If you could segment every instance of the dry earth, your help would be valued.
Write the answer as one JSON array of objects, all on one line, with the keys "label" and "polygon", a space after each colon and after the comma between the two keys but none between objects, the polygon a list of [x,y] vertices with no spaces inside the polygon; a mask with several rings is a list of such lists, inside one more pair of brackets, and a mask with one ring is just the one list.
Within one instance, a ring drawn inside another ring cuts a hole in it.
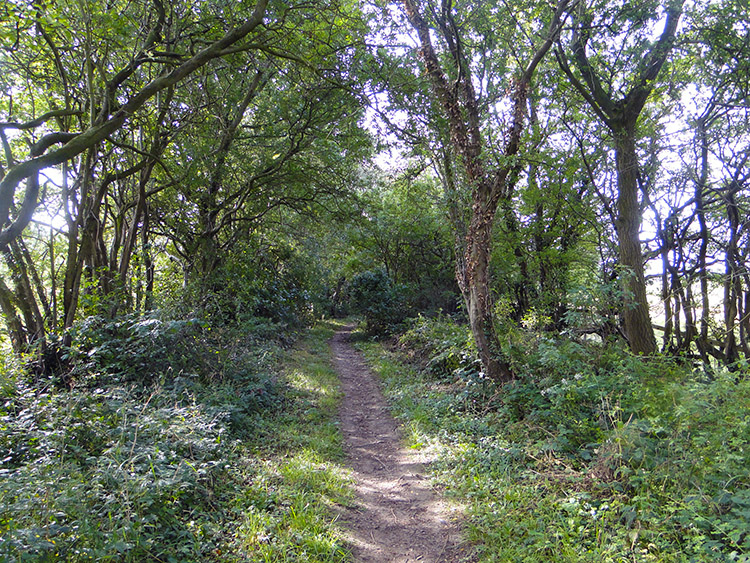
[{"label": "dry earth", "polygon": [[462,543],[456,519],[461,514],[449,506],[430,486],[415,452],[402,446],[398,428],[377,385],[376,378],[357,351],[349,344],[350,328],[337,333],[331,342],[335,366],[341,378],[344,397],[340,410],[341,429],[344,436],[347,462],[354,475],[356,496],[355,507],[341,509],[340,519],[347,530],[355,561],[361,563],[414,563],[442,563],[466,561],[468,547]]}]

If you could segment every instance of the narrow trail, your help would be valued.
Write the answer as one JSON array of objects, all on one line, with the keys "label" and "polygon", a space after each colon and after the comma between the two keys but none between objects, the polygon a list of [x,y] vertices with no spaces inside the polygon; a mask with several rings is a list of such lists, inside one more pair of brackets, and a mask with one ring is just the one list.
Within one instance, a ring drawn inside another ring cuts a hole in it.
[{"label": "narrow trail", "polygon": [[336,333],[331,342],[335,366],[340,375],[344,397],[340,410],[341,429],[344,436],[348,465],[352,469],[355,482],[356,504],[353,508],[342,508],[340,518],[349,534],[355,561],[359,563],[451,563],[465,560],[458,528],[451,518],[456,514],[430,487],[415,453],[402,447],[398,428],[377,385],[375,376],[358,353],[348,342],[351,328]]}]

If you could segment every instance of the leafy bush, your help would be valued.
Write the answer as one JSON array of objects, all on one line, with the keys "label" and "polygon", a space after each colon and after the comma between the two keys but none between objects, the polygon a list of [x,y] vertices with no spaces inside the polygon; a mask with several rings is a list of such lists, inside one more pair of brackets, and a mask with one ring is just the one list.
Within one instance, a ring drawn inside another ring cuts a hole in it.
[{"label": "leafy bush", "polygon": [[750,403],[750,382],[746,379],[737,379],[736,374],[724,370],[718,372],[713,380],[707,381],[695,373],[677,378],[673,373],[636,387],[633,400],[638,409],[638,416],[615,416],[615,425],[600,449],[599,462],[609,464],[614,486],[626,490],[632,500],[623,510],[631,527],[655,528],[666,516],[674,534],[684,537],[685,548],[703,560],[720,561],[750,561],[750,419],[747,414]]},{"label": "leafy bush", "polygon": [[606,340],[616,335],[617,314],[625,300],[625,295],[621,284],[617,279],[607,282],[590,284],[570,289],[567,296],[570,303],[563,320],[569,331],[573,334],[596,334]]},{"label": "leafy bush", "polygon": [[7,561],[42,560],[46,558],[107,560],[126,556],[130,560],[177,558],[181,560],[205,557],[222,543],[221,529],[215,525],[210,501],[223,477],[232,450],[225,412],[196,404],[192,393],[176,393],[176,388],[190,389],[186,384],[172,389],[129,387],[38,394],[29,389],[19,392],[11,409],[4,411],[0,454],[3,478],[0,485],[0,521],[4,531],[0,544],[0,557]]},{"label": "leafy bush", "polygon": [[400,339],[414,353],[405,356],[411,363],[418,362],[419,374],[397,362],[391,354],[372,346],[366,348],[416,447],[430,447],[438,461],[432,465],[443,485],[470,505],[468,529],[488,560],[539,561],[580,561],[749,562],[750,553],[750,378],[723,370],[709,380],[678,359],[635,357],[613,344],[582,342],[562,336],[510,327],[503,335],[513,337],[515,381],[498,388],[489,382],[468,401],[462,373],[470,369],[470,362],[462,363],[463,353],[471,357],[464,330],[445,318],[419,318]]},{"label": "leafy bush", "polygon": [[69,377],[81,376],[91,384],[103,378],[119,381],[129,381],[140,380],[146,383],[155,376],[167,372],[178,373],[191,370],[196,371],[205,350],[198,345],[206,325],[196,319],[180,320],[163,320],[156,314],[144,317],[134,313],[111,320],[100,317],[86,317],[72,328],[73,345],[68,358],[73,370]]},{"label": "leafy bush", "polygon": [[[280,234],[278,240],[268,240],[265,235],[238,242],[234,245],[231,253],[222,257],[216,268],[209,272],[195,272],[184,286],[174,284],[160,289],[158,296],[168,314],[174,317],[183,317],[187,314],[209,324],[213,327],[232,326],[261,319],[277,326],[276,332],[283,333],[293,328],[311,324],[315,317],[312,304],[316,299],[314,294],[320,291],[316,266],[291,243]],[[174,272],[174,279],[181,279],[181,273]]]},{"label": "leafy bush", "polygon": [[457,370],[475,365],[476,354],[468,327],[459,325],[449,317],[442,315],[430,318],[421,315],[409,321],[409,328],[400,336],[399,341],[404,352],[416,361],[421,361],[428,372],[439,378],[452,378]]},{"label": "leafy bush", "polygon": [[72,560],[187,561],[216,559],[227,544],[226,521],[232,515],[215,509],[220,497],[235,494],[232,489],[245,475],[234,473],[242,448],[238,439],[251,437],[261,418],[271,416],[283,406],[284,390],[272,369],[276,356],[273,341],[258,345],[255,335],[246,333],[247,326],[216,330],[195,320],[164,320],[155,315],[146,319],[128,315],[111,321],[92,316],[75,326],[73,347],[68,351],[66,380],[70,387],[64,391],[27,376],[19,363],[6,362],[1,374],[3,399],[0,416],[0,561]]},{"label": "leafy bush", "polygon": [[384,270],[376,269],[357,274],[349,283],[349,294],[355,312],[364,315],[367,331],[372,334],[379,335],[390,333],[405,317],[404,302],[398,289]]}]

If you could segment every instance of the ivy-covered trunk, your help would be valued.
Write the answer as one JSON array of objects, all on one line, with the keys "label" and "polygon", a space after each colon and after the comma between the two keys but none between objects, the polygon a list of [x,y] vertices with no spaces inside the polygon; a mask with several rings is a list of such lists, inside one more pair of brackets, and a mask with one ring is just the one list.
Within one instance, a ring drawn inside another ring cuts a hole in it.
[{"label": "ivy-covered trunk", "polygon": [[496,381],[507,382],[513,380],[513,374],[509,364],[502,359],[500,343],[494,327],[493,314],[493,307],[490,290],[489,264],[491,245],[490,245],[494,215],[494,210],[485,208],[478,211],[481,205],[475,204],[475,211],[467,238],[464,260],[459,262],[460,266],[457,270],[457,276],[468,314],[470,327],[477,349],[479,357],[486,375]]}]

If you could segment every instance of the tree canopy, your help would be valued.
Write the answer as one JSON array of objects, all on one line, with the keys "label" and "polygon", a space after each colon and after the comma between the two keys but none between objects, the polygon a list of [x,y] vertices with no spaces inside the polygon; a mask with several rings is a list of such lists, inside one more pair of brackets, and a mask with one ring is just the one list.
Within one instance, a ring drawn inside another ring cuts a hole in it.
[{"label": "tree canopy", "polygon": [[[0,297],[8,338],[17,352],[36,350],[52,367],[60,353],[47,348],[48,335],[68,346],[73,324],[91,314],[108,316],[169,306],[182,299],[198,310],[226,288],[229,271],[255,275],[256,312],[278,308],[259,304],[295,287],[302,293],[292,308],[307,309],[306,298],[322,311],[341,310],[349,279],[381,268],[413,313],[441,309],[465,314],[487,374],[504,382],[515,378],[498,336],[498,311],[507,305],[514,323],[537,314],[548,331],[598,332],[603,339],[620,337],[635,354],[676,353],[733,364],[746,356],[749,325],[745,190],[747,178],[747,12],[731,2],[695,3],[489,2],[473,5],[450,1],[281,3],[205,4],[144,2],[8,3],[2,7],[0,132],[3,148],[0,190],[4,268]],[[590,324],[573,322],[592,315],[579,306],[580,292],[607,289],[609,303]],[[389,145],[392,163],[373,158]]]}]

